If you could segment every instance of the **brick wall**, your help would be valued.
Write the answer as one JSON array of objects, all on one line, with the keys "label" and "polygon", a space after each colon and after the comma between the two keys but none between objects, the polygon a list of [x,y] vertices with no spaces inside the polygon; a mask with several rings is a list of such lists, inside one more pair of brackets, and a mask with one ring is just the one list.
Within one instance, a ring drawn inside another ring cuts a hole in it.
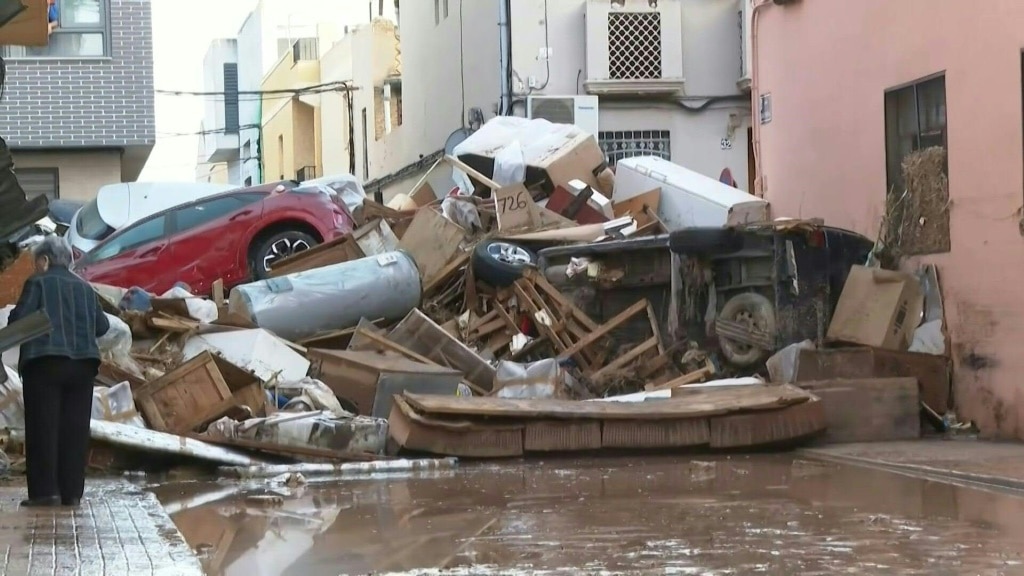
[{"label": "brick wall", "polygon": [[155,142],[155,122],[151,0],[110,0],[110,59],[7,59],[7,78],[4,97],[0,104],[0,133],[12,148],[35,147],[85,147],[151,145]]},{"label": "brick wall", "polygon": [[[384,137],[385,133],[384,101],[382,89],[374,88],[374,110],[375,140],[379,141]],[[400,90],[393,90],[390,103],[391,113],[392,130],[402,125],[402,99]]]}]

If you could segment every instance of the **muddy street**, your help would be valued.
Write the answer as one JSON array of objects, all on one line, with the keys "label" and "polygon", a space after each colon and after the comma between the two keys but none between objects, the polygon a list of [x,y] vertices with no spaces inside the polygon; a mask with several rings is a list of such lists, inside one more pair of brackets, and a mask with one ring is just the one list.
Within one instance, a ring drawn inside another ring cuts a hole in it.
[{"label": "muddy street", "polygon": [[783,456],[534,461],[500,465],[466,465],[454,472],[311,484],[299,487],[252,485],[241,489],[204,482],[171,483],[153,488],[211,576],[462,573],[635,573],[652,570],[681,574],[884,574],[1024,574],[1024,499],[1012,495],[956,486],[868,469],[821,463]]}]

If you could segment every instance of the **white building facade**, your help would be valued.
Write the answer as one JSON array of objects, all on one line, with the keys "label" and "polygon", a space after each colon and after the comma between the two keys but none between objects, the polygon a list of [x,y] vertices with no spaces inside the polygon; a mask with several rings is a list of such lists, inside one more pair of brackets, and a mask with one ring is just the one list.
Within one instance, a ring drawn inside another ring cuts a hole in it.
[{"label": "white building facade", "polygon": [[[315,50],[314,58],[322,57],[343,35],[346,27],[369,21],[371,3],[358,0],[259,0],[240,28],[236,38],[213,41],[204,62],[204,92],[208,92],[203,124],[205,133],[200,145],[197,179],[209,178],[210,166],[223,164],[232,184],[253,185],[272,180],[261,173],[262,143],[260,126],[267,111],[263,110],[264,100],[259,94],[263,80],[285,53],[292,51],[299,40],[303,40],[300,48]],[[233,51],[228,49],[226,45],[233,45]]]},{"label": "white building facade", "polygon": [[392,157],[412,162],[443,147],[450,134],[462,128],[472,131],[483,121],[503,112],[575,124],[596,135],[612,166],[619,159],[639,155],[658,155],[714,178],[751,191],[750,109],[749,83],[744,74],[744,0],[402,0],[399,12],[401,46],[404,126]]}]

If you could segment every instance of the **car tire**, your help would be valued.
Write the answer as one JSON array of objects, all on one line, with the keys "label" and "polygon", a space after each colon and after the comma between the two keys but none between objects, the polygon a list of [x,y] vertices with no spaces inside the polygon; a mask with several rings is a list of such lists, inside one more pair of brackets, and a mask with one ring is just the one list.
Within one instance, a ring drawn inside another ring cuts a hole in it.
[{"label": "car tire", "polygon": [[675,231],[670,234],[669,245],[671,252],[679,254],[689,254],[713,256],[731,254],[743,250],[743,235],[734,229],[726,228],[690,228]]},{"label": "car tire", "polygon": [[472,261],[473,270],[475,278],[491,286],[501,288],[510,286],[523,276],[524,271],[528,268],[537,266],[538,256],[531,251],[519,245],[501,240],[487,240],[479,243],[474,250]]},{"label": "car tire", "polygon": [[274,262],[312,248],[319,244],[315,238],[304,232],[295,230],[276,233],[259,240],[254,244],[250,259],[254,277],[258,280],[270,278],[270,267]]},{"label": "car tire", "polygon": [[[776,333],[776,316],[773,304],[768,298],[761,294],[752,292],[748,292],[733,296],[727,301],[719,315],[722,319],[739,322],[748,322],[772,335]],[[763,350],[757,347],[740,343],[720,335],[718,339],[723,356],[736,367],[745,368],[752,366],[760,362],[770,351]]]}]

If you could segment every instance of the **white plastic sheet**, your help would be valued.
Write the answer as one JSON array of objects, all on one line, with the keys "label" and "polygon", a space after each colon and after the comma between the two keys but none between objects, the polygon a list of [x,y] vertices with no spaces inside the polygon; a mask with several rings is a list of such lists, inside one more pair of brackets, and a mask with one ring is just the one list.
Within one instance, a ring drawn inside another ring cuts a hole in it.
[{"label": "white plastic sheet", "polygon": [[522,146],[517,139],[507,145],[495,156],[492,180],[502,186],[508,186],[525,182],[526,172],[526,168]]},{"label": "white plastic sheet", "polygon": [[92,419],[125,424],[141,428],[146,428],[145,423],[135,408],[135,403],[129,382],[123,382],[113,387],[94,387],[92,407]]},{"label": "white plastic sheet", "polygon": [[142,369],[131,355],[133,341],[130,327],[118,317],[106,313],[110,328],[106,334],[100,337],[97,341],[102,357],[132,374],[138,376],[143,376]]},{"label": "white plastic sheet", "polygon": [[184,300],[190,316],[195,319],[203,323],[212,323],[218,319],[219,313],[216,303],[212,301],[197,297],[181,287],[174,287],[161,296],[163,298],[175,298]]},{"label": "white plastic sheet", "polygon": [[7,366],[2,366],[7,375],[7,381],[0,385],[0,428],[19,430],[24,430],[24,406],[22,382],[18,373],[13,369]]},{"label": "white plastic sheet", "polygon": [[307,377],[302,380],[282,383],[276,387],[277,391],[292,399],[283,407],[282,412],[304,412],[324,410],[339,416],[351,415],[343,408],[332,390],[322,381]]},{"label": "white plastic sheet", "polygon": [[361,182],[354,176],[350,174],[339,174],[327,176],[304,182],[295,190],[306,191],[312,188],[318,189],[332,196],[339,205],[343,205],[349,212],[349,214],[355,216],[357,211],[361,209],[367,196]]}]

